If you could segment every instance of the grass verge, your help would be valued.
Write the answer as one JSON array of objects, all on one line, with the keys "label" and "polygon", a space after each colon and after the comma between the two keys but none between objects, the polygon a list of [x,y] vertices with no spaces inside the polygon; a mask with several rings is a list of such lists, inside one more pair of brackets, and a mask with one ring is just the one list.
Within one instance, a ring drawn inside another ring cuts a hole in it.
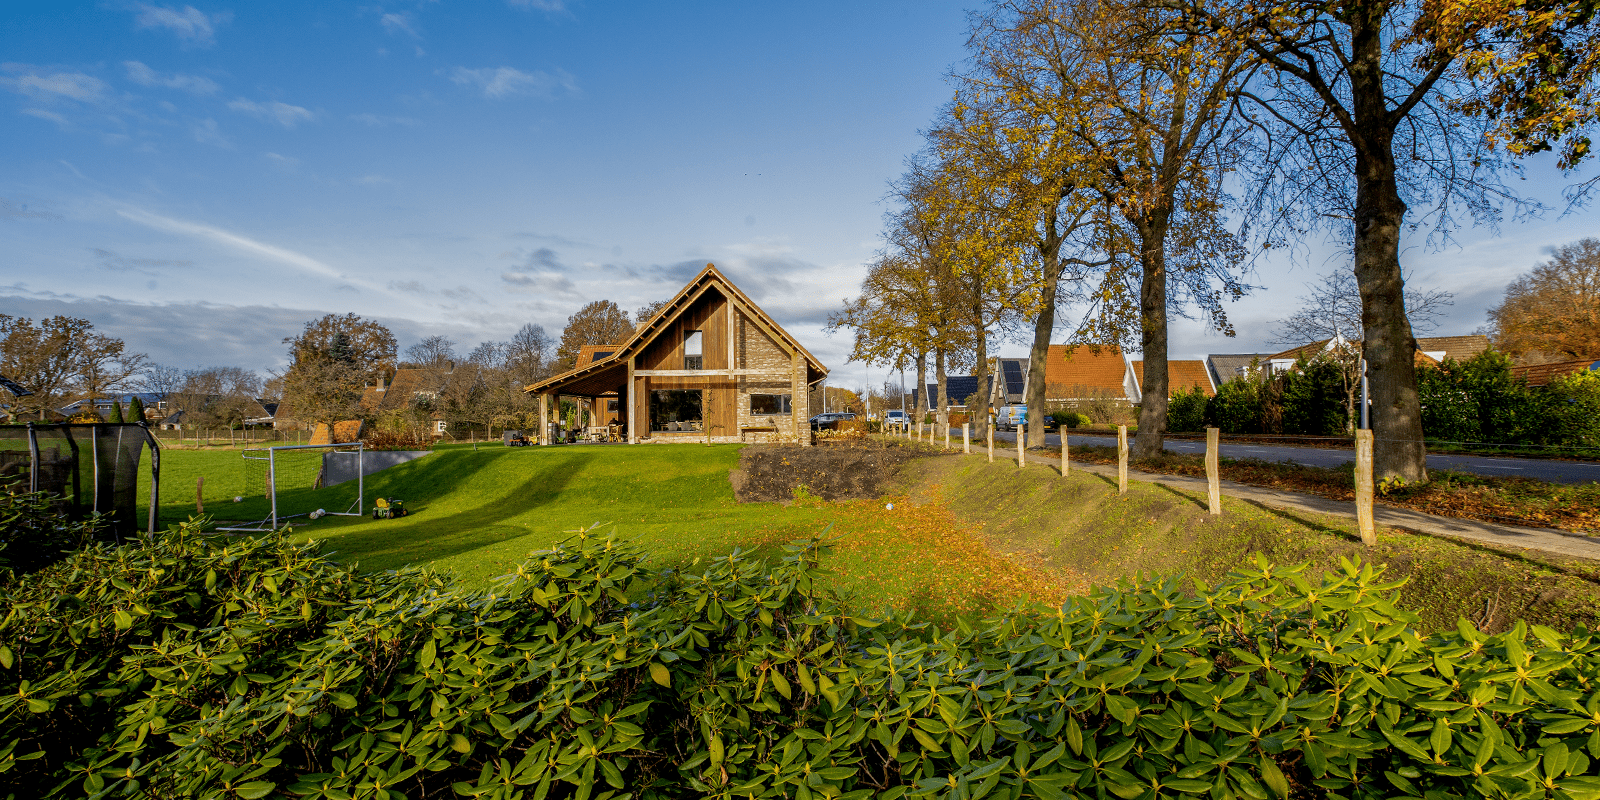
[{"label": "grass verge", "polygon": [[987,543],[998,552],[1057,574],[1074,574],[1091,583],[1108,584],[1134,574],[1170,574],[1213,582],[1259,553],[1278,565],[1311,564],[1314,571],[1336,571],[1342,558],[1356,557],[1388,567],[1388,576],[1408,580],[1401,592],[1402,604],[1421,615],[1427,630],[1448,629],[1462,616],[1488,631],[1502,631],[1520,619],[1568,630],[1581,623],[1594,629],[1600,621],[1600,563],[1535,554],[1520,556],[1452,540],[1381,530],[1377,547],[1362,547],[1352,521],[1266,507],[1225,496],[1222,517],[1210,517],[1204,497],[1166,486],[1132,481],[1127,496],[1118,496],[1113,479],[1078,471],[1063,479],[1057,469],[1036,465],[1020,470],[1012,463],[990,464],[978,457],[917,461],[908,480],[934,487],[958,519],[978,527]]},{"label": "grass verge", "polygon": [[[1484,476],[1449,470],[1431,470],[1429,483],[1395,487],[1379,494],[1375,502],[1437,515],[1525,526],[1554,528],[1600,536],[1600,484],[1559,484],[1518,477]],[[1288,463],[1222,457],[1219,462],[1221,478],[1243,484],[1304,493],[1341,501],[1354,501],[1354,464],[1331,469]],[[1166,452],[1158,458],[1135,460],[1129,465],[1144,472],[1206,477],[1203,455]],[[1074,461],[1116,465],[1116,448],[1074,444],[1070,456]],[[1059,458],[1059,451],[1037,450],[1040,455]]]}]

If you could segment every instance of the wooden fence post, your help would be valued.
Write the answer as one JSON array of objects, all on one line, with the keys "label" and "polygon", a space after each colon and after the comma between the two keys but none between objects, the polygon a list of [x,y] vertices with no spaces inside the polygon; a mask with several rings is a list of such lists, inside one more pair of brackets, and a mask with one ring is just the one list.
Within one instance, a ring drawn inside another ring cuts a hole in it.
[{"label": "wooden fence post", "polygon": [[196,515],[204,514],[203,503],[203,492],[204,476],[197,477],[196,498]]},{"label": "wooden fence post", "polygon": [[1119,495],[1125,495],[1127,490],[1128,453],[1127,425],[1118,425],[1118,479]]},{"label": "wooden fence post", "polygon": [[1355,488],[1357,518],[1359,531],[1363,543],[1368,546],[1377,545],[1373,514],[1374,479],[1373,442],[1373,432],[1369,429],[1357,430],[1355,440],[1356,448]]},{"label": "wooden fence post", "polygon": [[966,454],[970,454],[970,422],[963,422],[963,452]]},{"label": "wooden fence post", "polygon": [[951,443],[950,427],[948,418],[947,417],[943,427],[944,433],[944,449],[950,449]]},{"label": "wooden fence post", "polygon": [[1026,428],[1019,425],[1016,429],[1017,441],[1017,456],[1019,468],[1025,468],[1025,452]]},{"label": "wooden fence post", "polygon": [[993,463],[994,459],[994,426],[992,420],[987,427],[987,439],[988,459],[989,463]]},{"label": "wooden fence post", "polygon": [[1222,514],[1221,503],[1219,466],[1219,440],[1220,432],[1218,428],[1208,426],[1207,430],[1205,464],[1208,483],[1208,492],[1209,514],[1214,515]]},{"label": "wooden fence post", "polygon": [[1063,477],[1067,476],[1070,470],[1069,457],[1069,444],[1068,439],[1067,430],[1064,426],[1060,428],[1062,473]]}]

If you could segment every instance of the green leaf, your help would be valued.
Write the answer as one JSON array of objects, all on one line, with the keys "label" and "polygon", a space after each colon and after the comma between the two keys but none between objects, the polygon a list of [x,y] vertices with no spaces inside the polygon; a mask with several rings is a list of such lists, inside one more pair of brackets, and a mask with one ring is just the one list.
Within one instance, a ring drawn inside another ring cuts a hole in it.
[{"label": "green leaf", "polygon": [[940,753],[944,752],[943,748],[928,734],[916,727],[911,727],[910,731],[921,746],[926,750],[932,752]]},{"label": "green leaf", "polygon": [[465,736],[459,733],[452,733],[450,739],[450,747],[456,752],[465,754],[471,751],[471,743]]},{"label": "green leaf", "polygon": [[719,735],[713,735],[710,739],[708,745],[710,762],[714,765],[720,765],[723,760],[725,753],[723,743]]},{"label": "green leaf", "polygon": [[113,615],[113,619],[116,629],[123,630],[130,628],[133,624],[133,620],[130,614],[125,610],[118,608]]},{"label": "green leaf", "polygon": [[254,781],[234,787],[237,795],[244,800],[257,800],[273,792],[276,787],[275,783],[267,781]]},{"label": "green leaf", "polygon": [[1287,798],[1289,791],[1287,779],[1275,761],[1267,756],[1263,755],[1260,760],[1261,776],[1267,787],[1280,797]]},{"label": "green leaf", "polygon": [[419,655],[419,665],[425,669],[433,663],[436,653],[436,643],[434,639],[430,638],[423,646]]},{"label": "green leaf", "polygon": [[13,664],[13,655],[9,647],[0,646],[0,667],[10,669]]},{"label": "green leaf", "polygon": [[651,662],[649,669],[650,675],[653,681],[658,684],[665,687],[670,687],[671,683],[671,674],[668,668],[663,664],[659,662]]}]

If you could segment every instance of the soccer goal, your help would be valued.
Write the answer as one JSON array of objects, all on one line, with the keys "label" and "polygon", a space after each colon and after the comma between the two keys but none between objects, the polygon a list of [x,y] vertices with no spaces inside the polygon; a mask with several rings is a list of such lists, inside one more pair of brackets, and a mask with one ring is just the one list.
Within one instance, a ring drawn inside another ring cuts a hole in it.
[{"label": "soccer goal", "polygon": [[247,495],[234,498],[243,513],[260,514],[260,518],[218,527],[220,531],[257,532],[275,530],[289,520],[299,517],[315,519],[325,515],[362,516],[364,495],[364,444],[358,443],[278,446],[243,450]]}]

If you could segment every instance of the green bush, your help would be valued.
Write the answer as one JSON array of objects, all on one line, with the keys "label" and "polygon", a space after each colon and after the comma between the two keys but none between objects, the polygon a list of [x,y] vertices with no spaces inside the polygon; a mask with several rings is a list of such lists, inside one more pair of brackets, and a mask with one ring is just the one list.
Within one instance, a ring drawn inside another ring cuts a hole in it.
[{"label": "green bush", "polygon": [[1600,372],[1587,371],[1554,378],[1546,388],[1548,416],[1551,423],[1551,438],[1561,446],[1592,448],[1600,447]]},{"label": "green bush", "polygon": [[1199,387],[1191,387],[1190,391],[1181,391],[1175,394],[1169,399],[1166,424],[1169,431],[1181,432],[1198,431],[1205,427],[1205,415],[1209,398]]},{"label": "green bush", "polygon": [[60,498],[47,492],[30,493],[22,491],[21,482],[13,482],[0,487],[0,582],[15,574],[31,573],[62,559],[69,552],[96,540],[106,530],[97,517],[76,523],[68,520],[59,514]]},{"label": "green bush", "polygon": [[1282,422],[1282,434],[1317,436],[1331,436],[1345,434],[1351,430],[1346,392],[1343,381],[1342,366],[1330,358],[1319,357],[1311,359],[1300,359],[1292,370],[1273,377],[1273,382],[1281,386]]},{"label": "green bush", "polygon": [[1068,410],[1058,410],[1050,413],[1050,418],[1054,421],[1058,428],[1064,428],[1073,429],[1090,425],[1092,421],[1088,415]]},{"label": "green bush", "polygon": [[1100,590],[1051,612],[1011,614],[944,633],[906,621],[854,617],[817,586],[817,543],[790,545],[771,566],[736,553],[678,570],[646,570],[635,547],[586,531],[554,551],[536,554],[490,591],[467,591],[424,569],[368,574],[330,562],[281,535],[213,542],[187,526],[146,547],[93,548],[5,588],[7,616],[0,632],[0,785],[35,788],[28,796],[268,797],[642,797],[1038,798],[1503,796],[1595,798],[1600,792],[1593,768],[1600,754],[1600,639],[1585,630],[1568,635],[1536,626],[1489,637],[1464,624],[1449,634],[1420,637],[1376,569],[1352,564],[1322,579],[1259,564],[1212,587],[1157,580]]},{"label": "green bush", "polygon": [[1262,382],[1236,376],[1218,387],[1217,394],[1208,400],[1205,416],[1205,422],[1226,434],[1253,434],[1262,432]]}]

